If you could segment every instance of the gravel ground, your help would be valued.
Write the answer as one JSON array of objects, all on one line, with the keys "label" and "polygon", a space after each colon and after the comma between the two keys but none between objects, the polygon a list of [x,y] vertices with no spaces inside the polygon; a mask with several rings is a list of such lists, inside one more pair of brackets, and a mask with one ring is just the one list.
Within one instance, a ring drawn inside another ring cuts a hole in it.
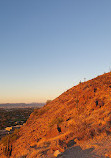
[{"label": "gravel ground", "polygon": [[85,150],[82,150],[80,146],[77,146],[70,148],[65,151],[65,152],[60,155],[59,154],[57,158],[106,158],[102,156],[101,157],[97,155],[93,152],[94,148],[90,148]]}]

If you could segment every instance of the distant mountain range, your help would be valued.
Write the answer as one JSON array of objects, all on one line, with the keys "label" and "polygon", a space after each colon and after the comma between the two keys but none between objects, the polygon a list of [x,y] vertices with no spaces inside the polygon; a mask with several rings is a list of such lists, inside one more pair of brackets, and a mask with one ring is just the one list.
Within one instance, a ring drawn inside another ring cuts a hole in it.
[{"label": "distant mountain range", "polygon": [[7,103],[3,104],[0,104],[0,108],[22,108],[35,107],[41,107],[45,105],[45,103]]}]

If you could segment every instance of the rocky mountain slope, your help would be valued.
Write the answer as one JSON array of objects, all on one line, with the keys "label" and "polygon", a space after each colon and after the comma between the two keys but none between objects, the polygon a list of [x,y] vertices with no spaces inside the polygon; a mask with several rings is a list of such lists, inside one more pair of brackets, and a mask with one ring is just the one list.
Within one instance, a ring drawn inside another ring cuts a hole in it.
[{"label": "rocky mountain slope", "polygon": [[[0,157],[4,158],[8,156],[12,158],[44,158],[49,157],[47,158],[59,157],[76,157],[85,157],[83,158],[90,157],[111,157],[111,72],[97,77],[93,79],[86,82],[80,83],[76,86],[73,87],[62,94],[57,98],[52,101],[40,109],[36,110],[32,113],[24,126],[18,131],[16,139],[13,141],[8,140],[8,148],[6,148],[6,144],[2,142],[1,144]],[[8,150],[8,154],[6,154],[6,150]]]}]

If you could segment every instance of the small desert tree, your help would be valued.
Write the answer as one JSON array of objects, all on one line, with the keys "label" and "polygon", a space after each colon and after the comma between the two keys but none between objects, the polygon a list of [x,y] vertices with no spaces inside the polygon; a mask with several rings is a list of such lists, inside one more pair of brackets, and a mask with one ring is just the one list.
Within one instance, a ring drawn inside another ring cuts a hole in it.
[{"label": "small desert tree", "polygon": [[46,103],[47,104],[51,102],[53,100],[47,100]]}]

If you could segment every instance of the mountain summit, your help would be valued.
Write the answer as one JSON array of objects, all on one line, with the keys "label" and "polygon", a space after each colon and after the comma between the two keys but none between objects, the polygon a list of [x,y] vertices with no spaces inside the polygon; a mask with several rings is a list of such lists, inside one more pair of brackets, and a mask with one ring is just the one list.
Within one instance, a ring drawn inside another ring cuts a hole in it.
[{"label": "mountain summit", "polygon": [[[99,158],[111,157],[111,71],[86,82],[80,83],[76,86],[75,86],[68,90],[52,101],[47,104],[39,110],[35,110],[30,116],[25,125],[23,125],[17,134],[17,137],[15,141],[10,141],[8,146],[10,153],[8,156],[12,158],[41,158],[66,157],[64,158],[73,157],[78,157],[76,158],[82,157],[86,158],[87,157],[101,157]],[[0,157],[5,158],[4,150],[6,150],[6,146],[2,143],[1,145]]]}]

